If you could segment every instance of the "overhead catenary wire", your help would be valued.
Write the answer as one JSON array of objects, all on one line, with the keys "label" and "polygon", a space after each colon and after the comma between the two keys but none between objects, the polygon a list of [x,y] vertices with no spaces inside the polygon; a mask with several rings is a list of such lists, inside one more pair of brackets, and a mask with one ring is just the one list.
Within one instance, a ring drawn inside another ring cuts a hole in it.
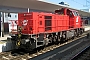
[{"label": "overhead catenary wire", "polygon": [[70,0],[78,4],[83,5],[83,4],[74,0]]},{"label": "overhead catenary wire", "polygon": [[81,3],[74,0],[70,0],[72,1],[83,6],[84,7],[89,7],[90,5],[86,5],[89,3],[90,3],[90,1],[86,0],[86,1],[85,5]]}]

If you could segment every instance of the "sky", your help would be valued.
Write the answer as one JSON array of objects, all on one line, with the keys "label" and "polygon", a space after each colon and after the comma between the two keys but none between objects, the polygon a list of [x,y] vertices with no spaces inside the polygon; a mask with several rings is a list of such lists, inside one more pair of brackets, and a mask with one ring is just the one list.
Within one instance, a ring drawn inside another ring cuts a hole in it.
[{"label": "sky", "polygon": [[[45,0],[45,1],[58,4],[58,3],[63,1],[64,2],[68,3],[69,4],[71,8],[80,9],[89,9],[90,7],[90,1],[88,0]],[[87,1],[87,2],[86,3],[86,1]],[[86,7],[86,5],[87,5],[87,6]]]}]

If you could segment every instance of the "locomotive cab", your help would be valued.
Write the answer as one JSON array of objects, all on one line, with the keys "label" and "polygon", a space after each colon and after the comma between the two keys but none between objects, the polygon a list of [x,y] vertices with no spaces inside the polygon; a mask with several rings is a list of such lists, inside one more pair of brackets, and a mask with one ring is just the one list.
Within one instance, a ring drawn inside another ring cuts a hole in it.
[{"label": "locomotive cab", "polygon": [[56,15],[57,14],[63,15],[67,15],[69,18],[69,28],[76,28],[81,27],[81,19],[77,11],[65,8],[61,8],[63,9],[55,10]]},{"label": "locomotive cab", "polygon": [[81,19],[77,11],[73,10],[67,10],[67,14],[69,17],[69,21],[70,19],[69,24],[70,24],[69,28],[78,28],[79,27],[80,29],[81,25]]}]

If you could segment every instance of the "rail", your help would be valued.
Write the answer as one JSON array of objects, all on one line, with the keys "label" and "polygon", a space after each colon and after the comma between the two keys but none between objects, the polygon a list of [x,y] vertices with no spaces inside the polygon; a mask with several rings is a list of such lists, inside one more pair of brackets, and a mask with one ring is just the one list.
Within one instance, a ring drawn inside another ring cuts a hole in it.
[{"label": "rail", "polygon": [[90,48],[90,45],[88,46],[82,50],[70,59],[71,60],[77,60],[75,59],[79,57],[78,56],[82,54],[84,52],[89,48]]}]

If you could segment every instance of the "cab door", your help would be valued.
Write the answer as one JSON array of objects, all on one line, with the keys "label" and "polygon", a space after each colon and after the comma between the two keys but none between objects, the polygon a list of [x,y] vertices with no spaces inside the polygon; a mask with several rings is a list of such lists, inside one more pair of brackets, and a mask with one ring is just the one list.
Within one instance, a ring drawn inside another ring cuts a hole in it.
[{"label": "cab door", "polygon": [[74,28],[74,16],[72,12],[73,11],[68,11],[67,14],[69,17],[69,28]]}]

